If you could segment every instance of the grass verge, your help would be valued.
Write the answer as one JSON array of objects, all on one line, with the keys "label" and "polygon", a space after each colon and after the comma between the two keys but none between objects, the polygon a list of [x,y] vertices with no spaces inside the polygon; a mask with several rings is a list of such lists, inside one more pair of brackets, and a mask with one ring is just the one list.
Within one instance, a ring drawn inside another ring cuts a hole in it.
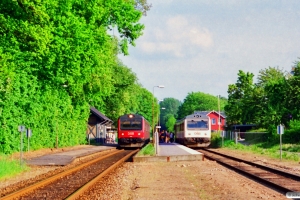
[{"label": "grass verge", "polygon": [[28,170],[28,168],[24,163],[21,167],[19,160],[10,160],[7,155],[0,154],[0,180],[4,180],[3,179],[12,177],[24,171]]},{"label": "grass verge", "polygon": [[140,156],[154,156],[155,154],[155,149],[153,144],[151,143],[148,144],[143,148],[139,151],[137,155]]},{"label": "grass verge", "polygon": [[[223,145],[224,149],[225,148],[242,151],[249,152],[259,155],[263,155],[272,158],[276,159],[280,159],[280,145],[276,142],[259,142],[251,144],[250,142],[244,141],[247,143],[243,144],[239,143],[235,144],[235,142],[231,140],[225,139]],[[282,160],[299,162],[300,160],[300,144],[283,144],[282,147]],[[212,134],[212,138],[211,145],[212,148],[218,148],[222,147],[222,139],[219,134]]]},{"label": "grass verge", "polygon": [[[235,145],[235,142],[229,140],[224,142],[224,147],[227,148],[232,149],[249,152],[259,155],[264,155],[272,158],[279,159],[280,159],[280,145],[278,144],[271,147],[265,147],[265,143],[259,143],[255,144],[245,145],[239,143]],[[290,145],[286,144],[282,146],[282,159],[288,161],[295,161],[299,162],[300,160],[300,156],[299,152],[295,152],[295,149],[298,149],[300,145],[294,145],[296,144]],[[294,147],[292,148],[287,148],[289,147]]]}]

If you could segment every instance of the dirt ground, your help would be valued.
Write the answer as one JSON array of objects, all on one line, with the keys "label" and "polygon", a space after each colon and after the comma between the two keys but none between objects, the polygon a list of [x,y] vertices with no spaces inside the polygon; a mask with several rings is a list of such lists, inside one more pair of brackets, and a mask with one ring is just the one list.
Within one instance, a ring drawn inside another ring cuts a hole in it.
[{"label": "dirt ground", "polygon": [[[287,199],[284,195],[264,186],[220,165],[213,161],[205,160],[203,161],[158,162],[138,163],[126,162],[123,166],[119,168],[108,178],[97,184],[92,190],[87,197],[83,197],[80,199],[99,199],[103,200],[107,199],[138,200],[155,200],[168,199],[173,200],[224,199]],[[219,149],[219,151],[225,152],[231,155],[237,155],[245,159],[257,162],[261,164],[269,165],[286,170],[291,172],[300,174],[300,166],[299,162],[283,162],[265,157],[242,152],[225,149]],[[45,173],[46,169],[38,170],[34,168],[30,171],[12,178],[0,181],[0,191],[19,181],[25,181],[36,176],[41,173]],[[24,155],[25,159],[46,153],[57,152],[62,151],[62,149],[47,149],[29,153]],[[69,149],[65,147],[64,151]],[[82,148],[82,146],[76,148]]]},{"label": "dirt ground", "polygon": [[190,200],[233,199],[239,200],[244,198],[249,199],[287,199],[284,195],[264,186],[241,175],[218,164],[214,161],[204,160],[206,161],[192,161],[149,163],[126,163],[122,168],[118,169],[113,178],[109,180],[109,184],[105,183],[98,184],[106,184],[107,188],[103,191],[99,190],[93,192],[94,196],[90,196],[90,199],[119,199],[126,200],[130,199],[135,200],[159,200],[163,199],[172,200]]}]

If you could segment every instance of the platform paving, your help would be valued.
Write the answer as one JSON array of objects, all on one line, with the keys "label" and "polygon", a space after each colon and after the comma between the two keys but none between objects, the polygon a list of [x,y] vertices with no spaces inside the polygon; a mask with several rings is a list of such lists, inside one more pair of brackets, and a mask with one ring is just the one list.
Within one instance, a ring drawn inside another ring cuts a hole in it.
[{"label": "platform paving", "polygon": [[54,166],[52,165],[62,166],[67,165],[71,163],[77,158],[82,157],[93,154],[99,152],[116,148],[116,144],[115,146],[97,146],[84,148],[76,150],[74,150],[63,152],[51,154],[46,155],[33,158],[29,160],[26,160],[26,163],[29,165],[50,166],[49,165]]},{"label": "platform paving", "polygon": [[[186,161],[203,160],[203,154],[199,152],[182,145],[175,143],[159,143],[157,150],[157,156],[134,156],[133,159],[134,162],[167,162],[182,161]],[[69,164],[73,162],[77,158],[82,157],[106,150],[115,149],[118,145],[110,146],[96,146],[84,148],[81,149],[49,154],[33,158],[25,161],[28,165],[51,166],[64,166]]]},{"label": "platform paving", "polygon": [[136,162],[164,162],[189,161],[193,161],[197,160],[202,161],[203,159],[203,154],[199,152],[177,143],[160,143],[158,146],[157,152],[157,156],[134,156],[133,161]]}]

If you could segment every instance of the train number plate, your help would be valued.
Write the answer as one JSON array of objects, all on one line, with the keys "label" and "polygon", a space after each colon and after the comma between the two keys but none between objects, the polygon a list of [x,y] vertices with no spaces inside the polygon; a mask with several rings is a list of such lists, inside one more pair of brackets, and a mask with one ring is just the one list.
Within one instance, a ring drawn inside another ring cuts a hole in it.
[{"label": "train number plate", "polygon": [[134,135],[134,133],[132,132],[128,132],[128,135]]},{"label": "train number plate", "polygon": [[199,132],[194,132],[194,135],[201,135],[201,133]]}]

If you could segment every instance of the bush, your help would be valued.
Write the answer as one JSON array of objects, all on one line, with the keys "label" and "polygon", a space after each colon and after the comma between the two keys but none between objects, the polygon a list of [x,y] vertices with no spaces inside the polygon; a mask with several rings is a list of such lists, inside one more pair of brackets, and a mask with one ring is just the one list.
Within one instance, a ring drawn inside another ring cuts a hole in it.
[{"label": "bush", "polygon": [[258,132],[258,131],[256,132],[247,132],[245,135],[245,139],[247,142],[252,144],[257,143],[263,142],[265,138],[266,133]]},{"label": "bush", "polygon": [[299,143],[300,141],[300,121],[298,120],[291,120],[289,124],[289,129],[284,131],[283,138],[284,143]]},{"label": "bush", "polygon": [[210,147],[215,148],[221,147],[222,145],[222,136],[221,138],[220,133],[216,132],[212,132],[214,133],[211,133],[211,142]]}]

